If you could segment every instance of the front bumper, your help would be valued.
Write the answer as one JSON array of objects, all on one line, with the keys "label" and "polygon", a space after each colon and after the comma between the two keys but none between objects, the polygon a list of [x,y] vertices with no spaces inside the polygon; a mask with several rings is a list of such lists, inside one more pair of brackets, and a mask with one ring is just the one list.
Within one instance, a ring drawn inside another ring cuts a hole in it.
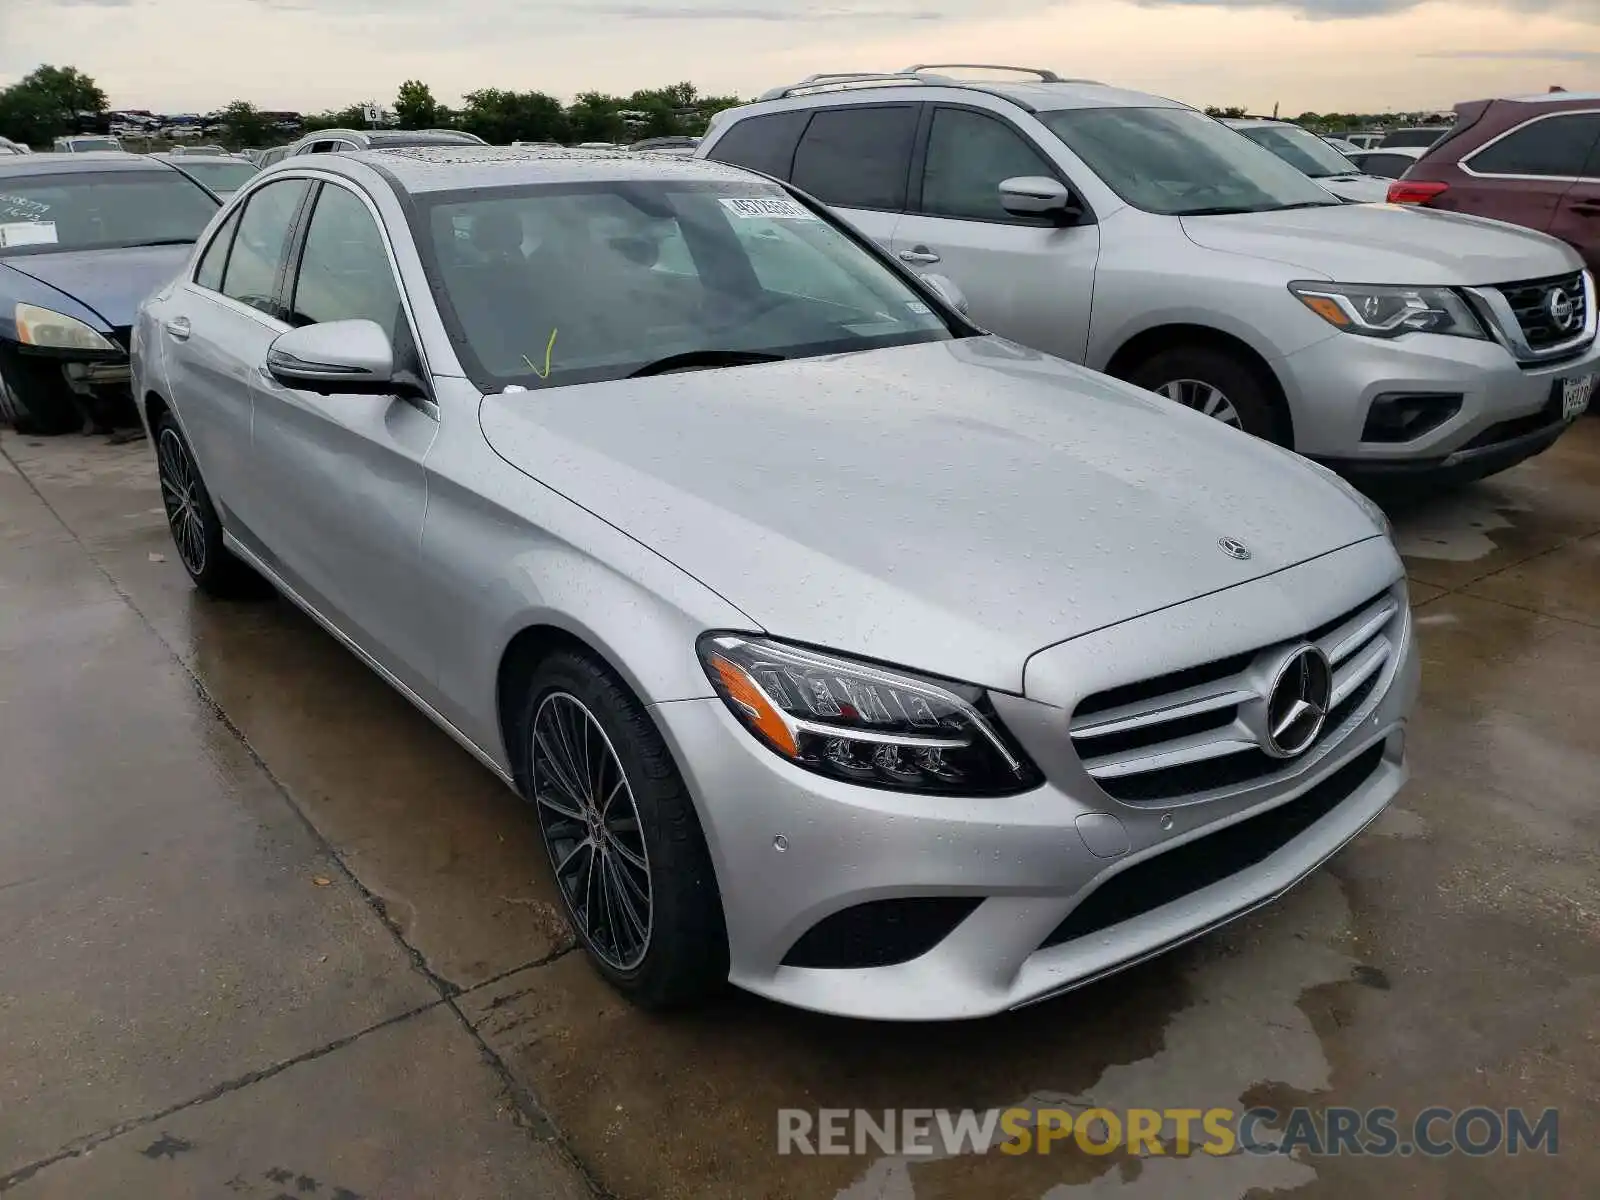
[{"label": "front bumper", "polygon": [[[985,1016],[1032,1003],[1146,959],[1268,902],[1309,873],[1375,819],[1405,780],[1404,724],[1416,697],[1418,666],[1408,615],[1396,651],[1373,694],[1314,752],[1276,778],[1213,797],[1152,806],[1121,803],[1097,789],[1068,749],[1068,708],[1018,697],[994,697],[1004,720],[1047,774],[1044,786],[1002,800],[914,796],[840,784],[793,767],[758,745],[715,698],[660,704],[652,710],[696,798],[721,888],[730,946],[732,983],[781,1002],[833,1014],[888,1020],[937,1020]],[[1399,573],[1392,552],[1364,543],[1311,564],[1092,634],[1050,650],[1053,661],[1131,666],[1126,648],[1173,642],[1180,630],[1208,630],[1205,653],[1233,637],[1256,645],[1300,636],[1324,608],[1331,612],[1372,594],[1374,569]],[[1060,939],[1064,921],[1124,872],[1161,873],[1171,851],[1299,803],[1319,805],[1320,814],[1237,870],[1121,918],[1101,916],[1091,935]],[[798,966],[784,961],[818,923],[863,905],[908,897],[963,902],[927,952],[884,966]],[[1314,611],[1301,601],[1326,594]]]},{"label": "front bumper", "polygon": [[[1419,334],[1389,341],[1339,334],[1276,362],[1293,418],[1297,451],[1351,474],[1396,474],[1480,477],[1509,466],[1549,446],[1567,426],[1560,418],[1558,381],[1600,372],[1600,340],[1581,354],[1558,364],[1524,368],[1497,342]],[[1453,416],[1412,440],[1398,443],[1362,440],[1372,403],[1385,395],[1458,396],[1461,404]]]}]

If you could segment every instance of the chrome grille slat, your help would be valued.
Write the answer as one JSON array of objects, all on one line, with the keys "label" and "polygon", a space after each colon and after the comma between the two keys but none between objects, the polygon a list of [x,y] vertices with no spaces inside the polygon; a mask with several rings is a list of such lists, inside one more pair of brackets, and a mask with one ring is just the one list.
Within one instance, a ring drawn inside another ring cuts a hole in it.
[{"label": "chrome grille slat", "polygon": [[1318,644],[1328,658],[1331,665],[1337,667],[1369,641],[1384,628],[1398,610],[1397,604],[1386,595],[1380,603],[1358,616],[1354,621],[1321,640]]},{"label": "chrome grille slat", "polygon": [[1293,761],[1268,755],[1258,741],[1259,708],[1285,655],[1307,641],[1322,650],[1332,669],[1329,717],[1314,746],[1349,735],[1356,717],[1371,703],[1374,688],[1393,657],[1396,643],[1391,634],[1404,617],[1402,593],[1391,587],[1302,635],[1260,647],[1257,651],[1117,685],[1083,698],[1067,728],[1083,767],[1110,795],[1135,803],[1160,803],[1254,784],[1293,768]]},{"label": "chrome grille slat", "polygon": [[1161,707],[1153,709],[1146,704],[1129,704],[1072,723],[1071,734],[1075,739],[1101,737],[1147,727],[1236,705],[1252,698],[1253,692],[1234,687],[1219,692],[1214,685],[1207,685],[1172,694]]},{"label": "chrome grille slat", "polygon": [[1388,661],[1391,651],[1390,643],[1385,637],[1372,642],[1353,660],[1345,668],[1335,672],[1330,709],[1335,709]]},{"label": "chrome grille slat", "polygon": [[1257,748],[1255,742],[1236,733],[1221,739],[1212,733],[1191,735],[1137,750],[1085,760],[1085,767],[1095,779],[1111,779],[1184,765]]}]

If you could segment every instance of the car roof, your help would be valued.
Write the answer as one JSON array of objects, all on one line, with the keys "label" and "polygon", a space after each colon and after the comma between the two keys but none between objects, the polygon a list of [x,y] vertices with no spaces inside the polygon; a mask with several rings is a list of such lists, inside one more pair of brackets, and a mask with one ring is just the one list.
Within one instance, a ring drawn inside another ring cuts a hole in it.
[{"label": "car roof", "polygon": [[501,147],[466,144],[445,146],[396,147],[358,151],[337,155],[290,159],[269,171],[274,177],[296,169],[316,168],[356,177],[362,167],[378,169],[406,193],[422,193],[559,183],[640,180],[724,182],[737,181],[770,186],[770,181],[743,169],[719,163],[645,151],[568,149],[557,147]]},{"label": "car roof", "polygon": [[[0,158],[0,175],[15,177],[23,175],[62,174],[148,169],[149,156],[113,151],[95,151],[68,155],[38,154]],[[161,168],[172,169],[168,164],[162,163]]]},{"label": "car roof", "polygon": [[1540,104],[1557,105],[1576,104],[1587,105],[1600,101],[1600,91],[1584,91],[1582,92],[1560,92],[1497,96],[1497,100],[1522,104]]},{"label": "car roof", "polygon": [[1263,126],[1288,126],[1300,128],[1296,123],[1276,118],[1246,117],[1240,118],[1225,117],[1221,119],[1222,123],[1233,128]]},{"label": "car roof", "polygon": [[148,153],[142,157],[178,165],[199,162],[237,161],[244,162],[250,161],[243,155],[231,153],[207,154],[183,154],[166,151]]}]

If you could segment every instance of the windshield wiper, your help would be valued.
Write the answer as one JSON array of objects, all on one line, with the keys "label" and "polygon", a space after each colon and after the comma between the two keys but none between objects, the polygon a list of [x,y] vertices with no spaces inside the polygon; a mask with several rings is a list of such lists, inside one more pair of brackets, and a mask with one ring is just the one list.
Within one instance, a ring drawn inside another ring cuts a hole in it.
[{"label": "windshield wiper", "polygon": [[1181,217],[1215,215],[1236,215],[1263,211],[1258,206],[1218,206],[1186,210],[1177,214]]},{"label": "windshield wiper", "polygon": [[646,364],[631,372],[628,377],[635,378],[676,371],[765,363],[784,360],[787,356],[779,353],[725,349],[700,349],[666,356]]},{"label": "windshield wiper", "polygon": [[190,245],[195,242],[196,238],[163,238],[129,243],[125,243],[122,248],[142,248],[175,245]]},{"label": "windshield wiper", "polygon": [[1340,204],[1339,200],[1333,199],[1328,201],[1306,201],[1283,205],[1266,211],[1277,212],[1320,207],[1336,206]]}]

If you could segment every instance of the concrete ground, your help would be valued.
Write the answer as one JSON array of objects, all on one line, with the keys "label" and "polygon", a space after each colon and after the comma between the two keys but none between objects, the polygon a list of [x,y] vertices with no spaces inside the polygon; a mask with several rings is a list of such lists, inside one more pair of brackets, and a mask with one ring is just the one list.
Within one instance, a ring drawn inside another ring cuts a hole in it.
[{"label": "concrete ground", "polygon": [[[862,1025],[788,1011],[736,993],[697,1014],[649,1017],[626,1006],[593,977],[558,913],[532,820],[519,801],[287,603],[217,604],[192,593],[167,537],[147,446],[0,437],[0,1193],[37,1197],[475,1198],[479,1196],[874,1200],[1071,1200],[1076,1197],[1594,1196],[1600,1170],[1600,870],[1600,419],[1586,419],[1548,454],[1494,480],[1397,514],[1425,651],[1424,703],[1411,732],[1415,781],[1373,829],[1278,905],[1162,959],[1051,1003],[988,1022],[939,1027]],[[1444,1158],[969,1156],[919,1162],[877,1156],[777,1157],[778,1108],[994,1107],[1017,1103],[1123,1107],[1519,1106],[1560,1109],[1559,1154]]]}]

